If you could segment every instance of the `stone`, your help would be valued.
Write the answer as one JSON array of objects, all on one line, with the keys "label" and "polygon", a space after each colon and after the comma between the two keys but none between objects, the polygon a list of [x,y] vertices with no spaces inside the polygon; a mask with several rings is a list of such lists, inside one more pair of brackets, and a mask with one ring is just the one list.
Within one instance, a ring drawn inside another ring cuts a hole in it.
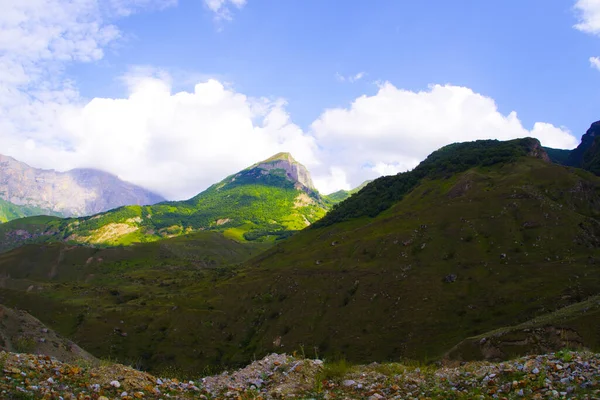
[{"label": "stone", "polygon": [[117,388],[120,388],[121,385],[119,381],[114,380],[110,382],[110,386]]},{"label": "stone", "polygon": [[444,277],[444,282],[447,283],[452,283],[456,281],[457,279],[457,275],[455,274],[450,274]]}]

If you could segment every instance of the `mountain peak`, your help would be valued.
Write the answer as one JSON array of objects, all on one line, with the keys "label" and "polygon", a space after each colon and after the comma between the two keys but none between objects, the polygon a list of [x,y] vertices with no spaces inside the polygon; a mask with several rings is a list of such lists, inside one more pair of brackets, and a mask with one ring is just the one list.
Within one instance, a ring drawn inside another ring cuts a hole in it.
[{"label": "mountain peak", "polygon": [[586,132],[581,138],[581,141],[577,148],[571,151],[565,163],[566,165],[571,166],[577,167],[584,168],[584,159],[586,155],[592,148],[596,139],[596,138],[600,136],[600,121],[595,121],[597,122],[592,123],[590,127]]},{"label": "mountain peak", "polygon": [[298,163],[289,152],[280,152],[276,154],[261,162],[262,163],[264,163],[276,161],[286,161],[290,163]]},{"label": "mountain peak", "polygon": [[253,169],[257,168],[265,171],[278,170],[284,170],[287,178],[294,183],[298,183],[306,189],[304,190],[312,191],[316,191],[309,172],[304,165],[295,160],[291,154],[287,152],[280,152],[265,160],[253,165],[249,169]]}]

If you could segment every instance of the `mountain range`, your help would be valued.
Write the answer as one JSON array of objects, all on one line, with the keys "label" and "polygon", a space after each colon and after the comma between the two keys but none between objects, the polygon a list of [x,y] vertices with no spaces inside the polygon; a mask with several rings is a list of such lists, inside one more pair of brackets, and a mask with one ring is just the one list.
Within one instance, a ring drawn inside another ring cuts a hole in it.
[{"label": "mountain range", "polygon": [[[187,201],[165,202],[149,206],[125,206],[87,217],[65,219],[48,218],[41,230],[39,225],[40,218],[17,220],[0,227],[0,251],[31,241],[44,242],[60,241],[75,244],[106,245],[127,245],[133,243],[148,242],[204,230],[218,231],[239,241],[272,241],[282,239],[320,219],[337,200],[320,195],[314,187],[309,172],[288,153],[279,153],[226,178]],[[16,236],[16,231],[28,233]]]},{"label": "mountain range", "polygon": [[[93,248],[63,242],[30,243],[0,254],[0,302],[27,311],[98,357],[115,358],[158,373],[173,365],[191,373],[207,368],[228,368],[272,352],[308,351],[328,358],[343,357],[354,363],[402,359],[435,360],[445,357],[456,359],[504,359],[520,354],[555,350],[565,346],[600,349],[600,336],[594,327],[600,320],[600,312],[594,300],[600,291],[600,280],[596,271],[600,256],[600,178],[582,169],[556,164],[534,138],[504,142],[489,140],[449,145],[431,154],[415,170],[375,180],[319,218],[329,201],[314,191],[299,165],[283,153],[228,177],[191,200],[146,207],[126,207],[94,217],[62,220],[50,217],[27,218],[0,225],[4,239],[40,235],[56,229],[48,238],[68,238],[74,231],[62,230],[70,224],[89,230],[95,220],[107,227],[105,218],[141,218],[138,231],[149,236],[150,229],[181,224],[173,233],[192,227],[195,233],[128,246]],[[284,232],[305,227],[305,218],[314,224],[286,238]],[[266,235],[260,230],[264,223],[278,225]],[[310,199],[311,203],[298,207],[298,198]],[[265,214],[255,213],[265,201]],[[185,225],[184,214],[195,222]]]},{"label": "mountain range", "polygon": [[161,196],[135,185],[122,181],[118,177],[102,171],[91,169],[75,169],[64,172],[34,168],[11,157],[0,155],[0,199],[5,200],[0,205],[0,222],[20,217],[47,214],[67,217],[92,215],[125,205],[139,204],[138,205],[154,204],[165,200]]}]

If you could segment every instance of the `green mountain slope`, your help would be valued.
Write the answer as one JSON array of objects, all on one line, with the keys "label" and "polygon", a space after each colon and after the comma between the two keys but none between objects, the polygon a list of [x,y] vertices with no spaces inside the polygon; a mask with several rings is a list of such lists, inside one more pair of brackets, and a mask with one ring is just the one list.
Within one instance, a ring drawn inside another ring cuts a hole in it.
[{"label": "green mountain slope", "polygon": [[560,149],[551,148],[547,147],[543,147],[552,162],[562,165],[567,165],[568,160],[572,150]]},{"label": "green mountain slope", "polygon": [[357,187],[351,190],[340,190],[325,196],[324,197],[333,204],[337,204],[345,200],[351,196],[357,193],[370,183],[373,181],[371,180],[367,180],[361,184]]},{"label": "green mountain slope", "polygon": [[308,171],[287,153],[281,153],[233,175],[214,185],[190,200],[178,202],[165,202],[150,206],[126,206],[90,217],[66,219],[59,222],[53,221],[47,228],[44,240],[99,245],[127,245],[139,242],[149,242],[203,230],[219,231],[237,240],[262,241],[271,242],[288,236],[295,231],[302,229],[319,219],[326,213],[327,205],[313,186]]},{"label": "green mountain slope", "polygon": [[364,216],[375,216],[392,206],[396,202],[400,200],[425,178],[432,178],[449,177],[453,174],[461,172],[477,166],[486,166],[513,161],[520,157],[529,155],[550,160],[537,139],[528,138],[502,142],[495,140],[482,140],[465,143],[457,143],[446,146],[436,151],[430,155],[413,170],[392,176],[385,176],[375,180],[358,193],[338,205],[314,226],[326,226],[334,223]]},{"label": "green mountain slope", "polygon": [[[600,179],[589,172],[549,163],[534,139],[505,142],[488,141],[454,145],[431,155],[418,171],[430,170],[401,194],[394,180],[376,181],[335,208],[343,218],[306,229],[240,265],[200,264],[159,252],[162,242],[115,249],[71,248],[61,244],[26,246],[0,256],[1,296],[5,304],[30,310],[32,314],[100,357],[111,357],[156,371],[175,364],[186,371],[198,371],[205,367],[238,365],[271,352],[292,352],[300,349],[326,357],[342,356],[352,361],[378,361],[403,358],[432,359],[443,356],[459,342],[500,328],[515,326],[581,302],[600,293],[600,275],[596,274],[600,255]],[[584,345],[597,349],[599,332],[592,330],[590,334],[579,333]],[[131,259],[111,258],[111,252],[130,252]],[[356,213],[355,197],[362,201],[367,213]],[[156,252],[134,251],[156,245]],[[76,256],[80,251],[103,253]],[[372,196],[373,184],[381,197]],[[394,178],[406,181],[404,173]]]},{"label": "green mountain slope", "polygon": [[45,210],[37,207],[27,206],[19,206],[2,199],[0,199],[0,223],[4,223],[13,220],[25,217],[37,215],[51,215],[60,216],[60,214],[49,210]]}]

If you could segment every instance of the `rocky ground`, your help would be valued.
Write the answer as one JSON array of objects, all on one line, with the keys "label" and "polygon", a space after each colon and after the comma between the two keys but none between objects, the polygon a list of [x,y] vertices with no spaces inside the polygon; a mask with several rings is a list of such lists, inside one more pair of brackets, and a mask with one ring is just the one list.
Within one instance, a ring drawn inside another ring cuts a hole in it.
[{"label": "rocky ground", "polygon": [[453,366],[426,366],[376,363],[362,366],[350,366],[345,363],[327,363],[285,355],[273,354],[240,370],[190,381],[160,378],[117,364],[99,366],[67,364],[47,356],[0,352],[0,366],[3,372],[0,382],[0,398],[5,399],[199,399],[278,399],[282,398],[315,399],[538,399],[555,398],[600,399],[598,380],[600,373],[600,354],[565,352],[527,357],[496,364],[476,362]]}]

